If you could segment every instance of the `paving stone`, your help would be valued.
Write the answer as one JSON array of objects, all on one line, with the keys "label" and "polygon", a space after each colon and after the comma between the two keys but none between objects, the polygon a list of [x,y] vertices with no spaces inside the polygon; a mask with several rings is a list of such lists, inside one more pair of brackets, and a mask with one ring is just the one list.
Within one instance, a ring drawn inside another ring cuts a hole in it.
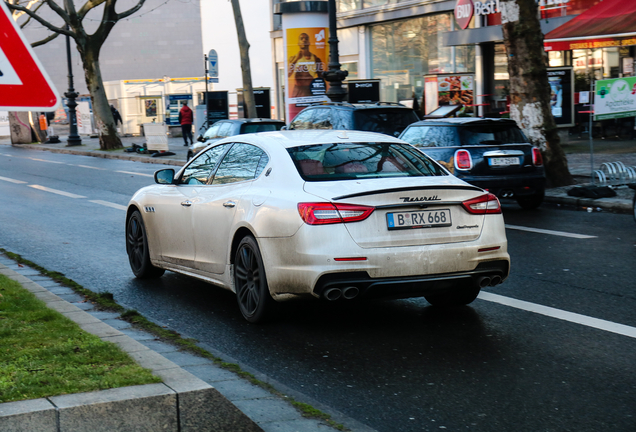
[{"label": "paving stone", "polygon": [[102,391],[52,397],[50,399],[58,408],[60,430],[66,432],[106,432],[130,430],[143,432],[168,431],[178,431],[177,404],[177,398],[175,393],[163,384],[150,384],[148,385],[127,387]]},{"label": "paving stone", "polygon": [[68,312],[62,314],[76,323],[79,324],[100,323],[100,320],[89,314],[83,311],[76,311],[74,312]]},{"label": "paving stone", "polygon": [[119,313],[113,312],[95,310],[93,311],[87,312],[92,315],[101,320],[113,319],[119,317],[120,315]]},{"label": "paving stone", "polygon": [[191,366],[205,364],[214,364],[211,360],[186,352],[180,351],[164,352],[163,356],[177,364],[182,367],[185,366]]},{"label": "paving stone", "polygon": [[59,287],[69,289],[71,288],[65,287],[59,283],[53,280],[47,279],[48,280],[38,281],[39,282],[37,283],[46,288],[54,288]]},{"label": "paving stone", "polygon": [[81,301],[80,301],[72,303],[74,306],[80,309],[85,311],[89,311],[95,308],[95,307],[92,303],[88,302],[84,302],[83,300]]},{"label": "paving stone", "polygon": [[130,353],[139,351],[150,350],[146,346],[128,336],[122,334],[123,335],[104,337],[100,338],[105,341],[111,342],[117,344],[121,349],[130,354]]},{"label": "paving stone", "polygon": [[117,318],[113,319],[104,319],[101,321],[119,330],[127,329],[132,328],[132,326],[129,322]]},{"label": "paving stone", "polygon": [[144,340],[154,340],[155,336],[149,333],[132,329],[125,329],[121,331],[122,333],[127,335],[134,339],[139,341]]},{"label": "paving stone", "polygon": [[231,401],[252,399],[265,398],[271,398],[272,394],[264,389],[243,380],[236,380],[232,381],[222,381],[214,383],[213,385],[217,390]]},{"label": "paving stone", "polygon": [[259,425],[263,430],[265,432],[320,432],[333,431],[334,429],[327,425],[318,422],[314,420],[300,419],[301,420],[296,420],[281,422],[276,422],[260,423]]},{"label": "paving stone", "polygon": [[72,294],[56,294],[57,296],[63,300],[67,301],[76,305],[77,307],[77,304],[83,301],[82,297],[74,293],[70,293]]},{"label": "paving stone", "polygon": [[142,344],[156,352],[160,353],[164,353],[178,350],[178,348],[171,344],[164,342],[154,339],[156,340],[139,340]]},{"label": "paving stone", "polygon": [[176,364],[159,354],[149,350],[133,352],[128,354],[141,366],[145,368],[151,369],[153,372],[164,369],[179,368]]},{"label": "paving stone", "polygon": [[239,400],[233,402],[238,408],[256,422],[260,424],[266,422],[280,421],[295,420],[300,419],[300,415],[296,409],[295,409],[287,403],[277,398],[273,397],[270,399],[265,399]]},{"label": "paving stone", "polygon": [[25,283],[21,284],[23,288],[24,288],[33,293],[40,293],[49,292],[47,289],[33,282],[28,282],[30,283]]},{"label": "paving stone", "polygon": [[15,271],[20,274],[26,276],[32,276],[41,275],[41,273],[37,270],[33,269],[29,267],[18,267],[18,268],[13,271]]},{"label": "paving stone", "polygon": [[38,284],[41,286],[45,287],[49,291],[54,294],[59,295],[64,295],[71,294],[80,295],[75,292],[75,291],[68,287],[66,287],[59,285],[51,286],[47,286],[44,284]]},{"label": "paving stone", "polygon": [[55,407],[47,400],[45,398],[32,400],[4,403],[0,405],[0,431],[7,432],[31,432],[35,431],[42,432],[57,432],[56,417]]},{"label": "paving stone", "polygon": [[187,366],[183,368],[206,382],[216,386],[218,381],[239,380],[238,376],[232,372],[215,365],[213,366],[201,365],[196,366]]},{"label": "paving stone", "polygon": [[36,296],[35,297],[47,303],[52,302],[57,302],[62,300],[60,297],[47,291],[40,291],[42,292],[38,292],[32,293]]},{"label": "paving stone", "polygon": [[82,329],[99,337],[105,337],[110,336],[121,335],[122,333],[108,325],[101,322],[95,323],[79,324]]}]

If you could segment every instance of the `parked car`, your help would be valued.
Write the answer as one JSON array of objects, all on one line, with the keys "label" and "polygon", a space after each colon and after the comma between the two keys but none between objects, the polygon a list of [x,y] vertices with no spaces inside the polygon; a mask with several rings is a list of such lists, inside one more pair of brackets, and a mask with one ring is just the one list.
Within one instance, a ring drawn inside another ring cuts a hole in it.
[{"label": "parked car", "polygon": [[543,202],[546,181],[541,152],[538,148],[532,145],[514,121],[509,119],[489,119],[464,117],[421,121],[411,125],[401,134],[400,138],[415,146],[447,168],[451,173],[469,183],[480,187],[502,198],[514,198],[523,209],[534,209]]},{"label": "parked car", "polygon": [[402,298],[424,296],[431,304],[440,306],[463,305],[474,301],[482,287],[500,284],[509,274],[509,258],[504,223],[498,198],[449,174],[444,168],[405,142],[383,134],[341,131],[288,131],[241,135],[224,139],[204,150],[177,172],[170,168],[155,172],[155,184],[136,191],[128,206],[125,225],[127,251],[132,271],[137,278],[160,277],[166,269],[207,281],[235,292],[242,315],[250,322],[261,322],[275,313],[277,302],[306,297],[332,301],[382,297]]},{"label": "parked car", "polygon": [[414,110],[398,103],[379,102],[374,104],[327,103],[315,104],[302,110],[292,121],[287,129],[291,130],[322,129],[353,130],[375,132],[381,133],[396,137],[410,124],[419,121],[418,117]]},{"label": "parked car", "polygon": [[280,130],[285,125],[285,121],[265,118],[252,118],[248,119],[243,119],[221,120],[216,122],[202,135],[197,138],[197,143],[193,144],[188,150],[187,156],[187,160],[189,160],[200,151],[209,145],[221,139],[231,136],[242,134],[254,133]]}]

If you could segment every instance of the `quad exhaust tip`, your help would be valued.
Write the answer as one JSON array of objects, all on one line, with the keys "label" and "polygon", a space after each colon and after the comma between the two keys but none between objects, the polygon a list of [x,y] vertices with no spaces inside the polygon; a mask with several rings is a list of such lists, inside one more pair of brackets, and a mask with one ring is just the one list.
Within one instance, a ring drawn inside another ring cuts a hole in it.
[{"label": "quad exhaust tip", "polygon": [[359,294],[359,290],[358,288],[354,286],[350,286],[350,287],[343,288],[342,293],[343,298],[349,300],[353,299],[354,298]]},{"label": "quad exhaust tip", "polygon": [[325,291],[323,295],[327,300],[331,301],[335,301],[339,299],[342,295],[342,290],[338,288],[330,288]]},{"label": "quad exhaust tip", "polygon": [[342,298],[349,300],[353,299],[359,295],[360,291],[358,287],[352,286],[342,288],[335,288],[337,287],[330,288],[324,291],[323,296],[326,299],[330,301],[334,301],[338,300]]}]

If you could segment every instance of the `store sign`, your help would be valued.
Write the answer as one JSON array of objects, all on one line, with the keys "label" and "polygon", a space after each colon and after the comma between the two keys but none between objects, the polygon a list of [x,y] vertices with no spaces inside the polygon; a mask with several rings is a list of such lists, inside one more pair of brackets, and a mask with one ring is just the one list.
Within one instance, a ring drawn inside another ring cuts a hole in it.
[{"label": "store sign", "polygon": [[630,38],[608,38],[588,39],[584,39],[560,41],[551,41],[549,40],[544,42],[544,47],[545,51],[564,51],[584,49],[592,49],[616,47],[623,47],[636,45],[636,38],[632,37]]},{"label": "store sign", "polygon": [[596,81],[596,88],[594,104],[594,120],[602,120],[618,118],[631,117],[636,116],[636,77],[622,78]]},{"label": "store sign", "polygon": [[458,0],[454,10],[455,18],[458,24],[462,29],[466,29],[470,23],[473,16],[474,10],[474,6],[472,0]]},{"label": "store sign", "polygon": [[376,79],[371,80],[352,80],[347,83],[348,91],[348,102],[353,103],[375,103],[380,101],[380,80]]}]

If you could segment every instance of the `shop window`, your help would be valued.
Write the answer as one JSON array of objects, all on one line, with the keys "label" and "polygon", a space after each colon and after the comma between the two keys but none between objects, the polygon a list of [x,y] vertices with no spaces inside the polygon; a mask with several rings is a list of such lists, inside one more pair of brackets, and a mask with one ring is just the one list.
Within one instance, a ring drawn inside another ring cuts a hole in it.
[{"label": "shop window", "polygon": [[549,60],[549,66],[552,67],[556,67],[565,66],[564,56],[564,52],[562,51],[550,51],[548,52]]},{"label": "shop window", "polygon": [[388,0],[363,0],[363,8],[369,8],[371,7],[384,5],[388,3]]},{"label": "shop window", "polygon": [[337,11],[340,12],[344,12],[361,9],[361,0],[337,0]]}]

